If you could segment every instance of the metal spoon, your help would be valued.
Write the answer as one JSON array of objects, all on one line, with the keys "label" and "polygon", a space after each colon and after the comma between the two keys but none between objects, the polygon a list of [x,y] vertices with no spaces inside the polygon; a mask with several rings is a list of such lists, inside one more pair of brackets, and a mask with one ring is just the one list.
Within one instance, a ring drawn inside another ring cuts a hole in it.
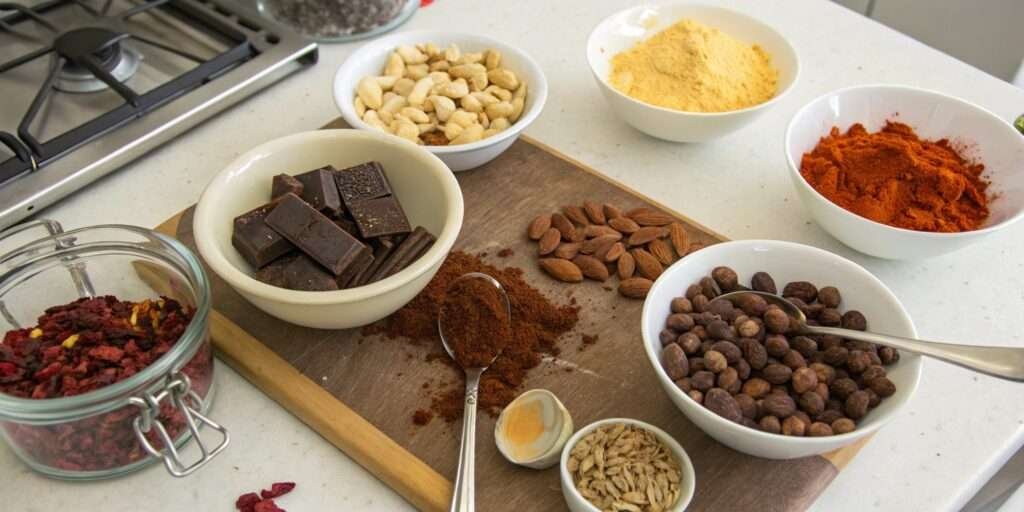
[{"label": "metal spoon", "polygon": [[[466,376],[466,387],[464,407],[464,417],[459,461],[450,512],[471,512],[475,510],[474,495],[475,435],[478,387],[481,375],[500,354],[500,350],[487,366],[476,368],[462,368]],[[494,286],[505,304],[507,314],[511,317],[509,298],[501,285],[495,278],[486,274],[473,272],[462,275],[449,285],[449,289],[466,279],[480,279]],[[445,321],[444,306],[438,320],[439,334],[444,347],[449,356],[458,363],[453,348],[445,337]]]},{"label": "metal spoon", "polygon": [[926,341],[875,333],[830,327],[808,325],[806,317],[798,307],[784,298],[770,293],[753,291],[738,291],[721,295],[713,300],[728,300],[735,304],[740,297],[753,294],[761,297],[771,304],[777,305],[790,317],[797,320],[799,334],[811,334],[834,335],[840,337],[879,344],[932,357],[958,366],[996,377],[1016,381],[1024,381],[1024,348],[988,346],[977,346]]}]

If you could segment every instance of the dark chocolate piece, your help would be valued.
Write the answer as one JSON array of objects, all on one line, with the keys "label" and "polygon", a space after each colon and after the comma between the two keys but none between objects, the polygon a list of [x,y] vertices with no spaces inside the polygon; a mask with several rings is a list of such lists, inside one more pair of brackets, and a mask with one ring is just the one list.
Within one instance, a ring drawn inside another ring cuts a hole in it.
[{"label": "dark chocolate piece", "polygon": [[356,225],[353,221],[348,218],[344,217],[340,217],[333,219],[335,224],[348,233],[354,236],[358,236],[358,229]]},{"label": "dark chocolate piece", "polygon": [[273,261],[256,271],[253,275],[254,278],[266,284],[282,288],[288,288],[284,273],[284,269],[288,264],[299,256],[299,253],[293,253],[281,257]]},{"label": "dark chocolate piece", "polygon": [[385,235],[402,234],[410,232],[410,226],[407,218],[400,204],[394,196],[388,196],[380,198],[367,200],[351,204],[348,208],[363,238],[373,238]]},{"label": "dark chocolate piece", "polygon": [[405,240],[395,248],[385,262],[383,262],[370,278],[369,282],[374,282],[394,274],[408,266],[415,259],[422,249],[425,244],[432,242],[436,238],[420,226],[417,226]]},{"label": "dark chocolate piece", "polygon": [[254,267],[260,268],[294,249],[293,245],[265,223],[265,219],[277,205],[272,203],[258,207],[235,218],[232,235],[232,244],[245,260]]},{"label": "dark chocolate piece", "polygon": [[301,197],[304,189],[303,183],[297,179],[287,174],[280,174],[273,177],[272,182],[272,187],[271,198],[276,199],[288,193],[292,193]]},{"label": "dark chocolate piece", "polygon": [[388,257],[401,241],[403,235],[393,235],[380,237],[371,241],[371,245],[374,249],[374,261],[369,265],[349,283],[349,287],[353,287],[365,285],[369,280],[373,274]]},{"label": "dark chocolate piece", "polygon": [[370,249],[336,225],[333,221],[322,214],[293,194],[285,194],[278,205],[266,218],[267,224],[336,276],[341,274],[349,265],[361,260]]},{"label": "dark chocolate piece", "polygon": [[358,260],[349,265],[341,275],[337,276],[337,281],[339,288],[345,288],[349,287],[353,280],[364,270],[373,263],[374,259],[373,252],[369,250],[365,252],[365,256],[361,256]]},{"label": "dark chocolate piece", "polygon": [[342,212],[342,205],[334,179],[335,169],[329,165],[325,167],[313,170],[294,177],[304,185],[301,198],[315,209],[328,215],[337,216]]},{"label": "dark chocolate piece", "polygon": [[283,275],[287,288],[302,291],[326,291],[337,290],[338,286],[333,275],[312,259],[304,254],[300,254],[284,266]]},{"label": "dark chocolate piece", "polygon": [[393,194],[380,162],[372,161],[335,172],[338,191],[346,207],[357,202],[383,197]]}]

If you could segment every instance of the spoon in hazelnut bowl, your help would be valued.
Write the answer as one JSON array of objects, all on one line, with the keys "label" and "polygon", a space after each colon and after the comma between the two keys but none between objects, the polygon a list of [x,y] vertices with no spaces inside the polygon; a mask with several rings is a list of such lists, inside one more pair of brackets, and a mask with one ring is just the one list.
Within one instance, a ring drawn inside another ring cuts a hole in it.
[{"label": "spoon in hazelnut bowl", "polygon": [[509,299],[500,283],[489,275],[475,272],[465,274],[453,281],[446,290],[438,321],[439,334],[445,350],[466,374],[466,385],[463,426],[459,461],[450,512],[474,512],[474,470],[476,417],[478,389],[481,376],[500,354],[511,337],[511,311]]},{"label": "spoon in hazelnut bowl", "polygon": [[813,325],[809,325],[806,317],[799,307],[782,297],[771,293],[755,291],[735,291],[718,296],[714,300],[727,300],[740,308],[745,301],[755,300],[751,297],[758,297],[771,305],[777,306],[791,319],[789,332],[797,334],[813,334],[838,336],[843,338],[874,343],[931,357],[991,376],[1014,381],[1024,382],[1024,348],[991,346],[978,346],[927,341],[857,330]]}]

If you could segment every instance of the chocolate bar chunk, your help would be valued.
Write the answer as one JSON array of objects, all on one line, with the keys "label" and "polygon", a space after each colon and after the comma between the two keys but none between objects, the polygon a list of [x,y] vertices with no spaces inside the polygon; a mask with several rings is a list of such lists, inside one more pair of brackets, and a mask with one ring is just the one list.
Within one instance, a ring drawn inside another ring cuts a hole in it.
[{"label": "chocolate bar chunk", "polygon": [[342,205],[334,179],[335,170],[331,165],[326,167],[310,171],[294,177],[303,184],[303,190],[300,197],[314,208],[328,215],[337,216],[342,212]]},{"label": "chocolate bar chunk", "polygon": [[388,257],[391,253],[399,244],[404,236],[395,234],[394,236],[382,236],[371,241],[371,245],[374,249],[374,257],[373,262],[357,275],[348,285],[351,287],[361,286],[367,283],[373,274]]},{"label": "chocolate bar chunk", "polygon": [[384,235],[402,234],[410,232],[410,226],[407,218],[400,204],[393,195],[380,198],[372,199],[349,204],[348,208],[363,238],[374,238]]},{"label": "chocolate bar chunk", "polygon": [[331,220],[293,194],[286,194],[275,209],[266,218],[267,224],[336,276],[340,275],[350,265],[361,260],[370,250],[361,242],[341,229]]},{"label": "chocolate bar chunk", "polygon": [[356,225],[353,221],[348,218],[344,217],[339,217],[332,220],[335,224],[348,233],[354,236],[358,236],[358,229]]},{"label": "chocolate bar chunk", "polygon": [[232,244],[245,260],[256,268],[260,268],[281,256],[293,250],[294,246],[265,223],[265,219],[277,205],[272,203],[258,207],[235,218],[232,236]]},{"label": "chocolate bar chunk", "polygon": [[304,189],[304,186],[302,182],[291,176],[286,174],[280,174],[273,177],[272,182],[272,191],[271,195],[272,199],[276,199],[288,193],[292,193],[301,197]]},{"label": "chocolate bar chunk", "polygon": [[354,278],[366,268],[373,263],[374,257],[371,250],[367,250],[358,260],[349,265],[341,275],[337,276],[337,282],[340,288],[347,288]]},{"label": "chocolate bar chunk", "polygon": [[270,285],[282,288],[288,288],[284,273],[284,268],[292,261],[298,257],[299,253],[293,253],[281,257],[271,262],[258,270],[254,273],[253,277],[262,282]]},{"label": "chocolate bar chunk", "polygon": [[368,162],[350,168],[344,169],[335,173],[337,185],[341,198],[346,207],[357,202],[387,196],[392,194],[391,188],[383,171],[381,164],[377,162]]},{"label": "chocolate bar chunk", "polygon": [[386,261],[384,261],[371,277],[369,282],[374,282],[394,274],[405,268],[414,261],[418,257],[424,246],[434,241],[435,237],[428,232],[423,227],[418,226],[412,232],[401,244],[395,248]]},{"label": "chocolate bar chunk", "polygon": [[283,267],[283,277],[287,288],[302,291],[329,291],[338,289],[335,277],[316,262],[304,254],[299,254]]}]

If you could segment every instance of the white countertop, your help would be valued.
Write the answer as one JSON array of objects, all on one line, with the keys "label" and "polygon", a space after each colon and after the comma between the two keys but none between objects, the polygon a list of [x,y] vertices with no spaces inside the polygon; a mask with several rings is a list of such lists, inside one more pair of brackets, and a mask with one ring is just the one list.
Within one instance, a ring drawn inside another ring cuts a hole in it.
[{"label": "white countertop", "polygon": [[[804,70],[794,90],[757,122],[724,140],[700,145],[673,144],[649,138],[619,122],[605,106],[583,58],[586,36],[599,19],[633,2],[610,0],[581,2],[440,0],[416,15],[402,30],[425,28],[480,32],[522,47],[541,63],[551,87],[547,108],[526,133],[730,237],[791,240],[832,250],[864,265],[892,288],[912,315],[923,338],[1024,345],[1018,321],[1024,300],[1024,223],[956,254],[919,262],[888,262],[853,253],[809,221],[789,182],[781,144],[786,123],[798,107],[821,93],[848,85],[880,82],[909,84],[934,89],[972,101],[1009,120],[1024,111],[1024,92],[876,23],[823,0],[725,1],[780,29],[795,44]],[[62,483],[37,476],[17,461],[6,445],[0,448],[0,481],[6,491],[3,509],[21,511],[80,510],[232,510],[237,495],[283,480],[297,481],[297,489],[278,503],[289,510],[406,510],[403,500],[222,364],[217,378],[221,393],[211,415],[232,430],[233,443],[221,457],[187,480],[171,479],[159,465],[114,481],[85,484]],[[921,386],[903,414],[879,432],[815,503],[815,510],[957,510],[1024,441],[1024,388],[927,360]],[[329,91],[335,71],[355,45],[323,46],[317,66],[274,86],[43,213],[72,227],[101,223],[125,223],[153,226],[194,202],[210,177],[234,157],[263,141],[299,131],[315,129],[338,116]]]}]

